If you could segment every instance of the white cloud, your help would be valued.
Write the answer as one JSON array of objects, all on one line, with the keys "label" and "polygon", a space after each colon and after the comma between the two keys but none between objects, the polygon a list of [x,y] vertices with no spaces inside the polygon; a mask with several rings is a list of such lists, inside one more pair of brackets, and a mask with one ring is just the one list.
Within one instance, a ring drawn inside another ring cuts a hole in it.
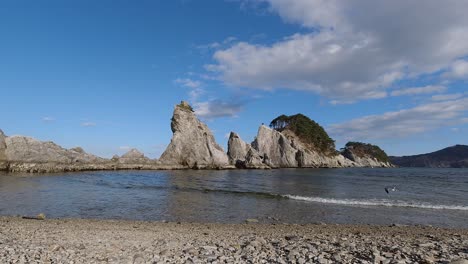
[{"label": "white cloud", "polygon": [[465,123],[467,119],[466,114],[468,110],[468,98],[462,98],[462,99],[433,103],[422,105],[409,109],[392,112],[388,112],[381,115],[375,115],[367,116],[349,121],[344,123],[331,125],[329,129],[332,135],[347,140],[358,140],[365,141],[372,138],[390,138],[403,137],[432,130],[438,128]]},{"label": "white cloud", "polygon": [[192,88],[197,88],[201,86],[203,84],[200,81],[194,80],[187,78],[179,78],[173,81],[177,84],[179,84],[185,87]]},{"label": "white cloud", "polygon": [[195,47],[203,52],[210,50],[215,50],[224,47],[228,46],[231,43],[237,40],[237,38],[232,36],[228,37],[221,42],[214,42],[197,46]]},{"label": "white cloud", "polygon": [[81,126],[86,127],[93,127],[97,125],[96,123],[92,122],[85,122],[81,123]]},{"label": "white cloud", "polygon": [[438,93],[446,91],[448,89],[444,86],[438,86],[428,85],[430,86],[418,87],[414,87],[397,90],[391,92],[392,97],[393,96],[412,95],[425,94]]},{"label": "white cloud", "polygon": [[464,95],[460,93],[457,93],[453,94],[449,94],[435,95],[430,98],[434,101],[442,101],[453,100],[458,99],[464,96]]},{"label": "white cloud", "polygon": [[468,78],[468,61],[462,60],[457,60],[451,65],[450,69],[445,76],[459,79],[464,79]]},{"label": "white cloud", "polygon": [[207,119],[211,119],[223,117],[237,117],[237,114],[242,110],[243,104],[236,102],[230,102],[219,100],[211,100],[204,102],[198,102],[194,103],[194,110],[197,116]]},{"label": "white cloud", "polygon": [[57,121],[56,120],[55,118],[51,117],[43,117],[41,120],[44,122],[48,123],[53,122]]},{"label": "white cloud", "polygon": [[205,66],[209,70],[217,72],[225,83],[230,85],[268,90],[282,88],[312,91],[335,100],[348,102],[360,99],[381,98],[387,95],[386,91],[396,81],[436,73],[448,68],[454,61],[468,54],[468,17],[463,10],[468,10],[468,1],[462,0],[445,1],[433,0],[418,0],[412,1],[402,0],[382,1],[368,0],[352,1],[330,0],[256,0],[269,4],[272,11],[278,13],[285,21],[300,24],[306,28],[311,29],[311,33],[296,34],[270,45],[257,45],[245,42],[239,42],[226,49],[218,50],[213,57],[216,63]]}]

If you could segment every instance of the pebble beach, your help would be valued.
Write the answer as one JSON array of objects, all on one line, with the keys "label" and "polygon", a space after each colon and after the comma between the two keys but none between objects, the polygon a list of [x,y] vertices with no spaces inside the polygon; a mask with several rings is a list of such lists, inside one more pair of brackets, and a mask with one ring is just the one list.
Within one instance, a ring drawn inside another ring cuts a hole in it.
[{"label": "pebble beach", "polygon": [[121,220],[54,219],[38,220],[15,217],[0,217],[0,263],[459,263],[468,263],[468,229],[447,229],[428,226],[407,226],[393,225],[389,226],[312,224],[301,225],[293,224],[273,224],[257,223],[255,219],[243,224],[188,223],[126,221]]}]

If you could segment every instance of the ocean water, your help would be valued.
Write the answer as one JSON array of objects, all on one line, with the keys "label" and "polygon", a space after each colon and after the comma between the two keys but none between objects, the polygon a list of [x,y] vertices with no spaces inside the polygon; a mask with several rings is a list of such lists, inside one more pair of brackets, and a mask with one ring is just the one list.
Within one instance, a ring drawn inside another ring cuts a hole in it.
[{"label": "ocean water", "polygon": [[368,224],[388,224],[427,225],[468,228],[468,169],[422,169],[418,168],[374,169],[290,169],[268,170],[184,171],[116,171],[51,174],[14,174],[0,173],[0,215],[36,215],[43,212],[50,218],[77,218],[126,219],[158,221],[208,222],[239,223],[253,217],[261,222]]}]

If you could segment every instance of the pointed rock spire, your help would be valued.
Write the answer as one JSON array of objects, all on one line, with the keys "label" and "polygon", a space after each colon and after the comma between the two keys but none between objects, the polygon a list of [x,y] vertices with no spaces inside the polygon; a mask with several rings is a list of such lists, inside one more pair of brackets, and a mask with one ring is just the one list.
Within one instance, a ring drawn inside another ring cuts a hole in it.
[{"label": "pointed rock spire", "polygon": [[221,168],[229,166],[229,162],[228,157],[222,148],[216,143],[213,135],[208,126],[199,120],[196,116],[191,106],[186,102],[182,101],[180,105],[176,105],[173,115],[171,125],[173,136],[169,145],[165,151],[161,156],[160,160],[163,164],[174,165],[180,165],[192,168]]}]

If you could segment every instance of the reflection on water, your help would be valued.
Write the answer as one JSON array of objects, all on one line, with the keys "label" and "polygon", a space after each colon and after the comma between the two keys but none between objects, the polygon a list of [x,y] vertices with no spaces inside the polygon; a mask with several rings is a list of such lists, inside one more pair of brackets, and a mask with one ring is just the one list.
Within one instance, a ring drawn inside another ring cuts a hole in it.
[{"label": "reflection on water", "polygon": [[[262,221],[272,221],[278,219],[283,222],[302,223],[320,222],[386,224],[394,223],[411,224],[429,224],[443,226],[467,227],[468,209],[468,170],[464,169],[284,169],[278,170],[187,171],[124,171],[90,172],[38,175],[22,174],[0,174],[0,215],[33,215],[43,212],[49,217],[111,218],[122,219],[209,222],[241,222],[248,218],[256,218]],[[397,191],[387,194],[383,188],[396,185]]]}]

